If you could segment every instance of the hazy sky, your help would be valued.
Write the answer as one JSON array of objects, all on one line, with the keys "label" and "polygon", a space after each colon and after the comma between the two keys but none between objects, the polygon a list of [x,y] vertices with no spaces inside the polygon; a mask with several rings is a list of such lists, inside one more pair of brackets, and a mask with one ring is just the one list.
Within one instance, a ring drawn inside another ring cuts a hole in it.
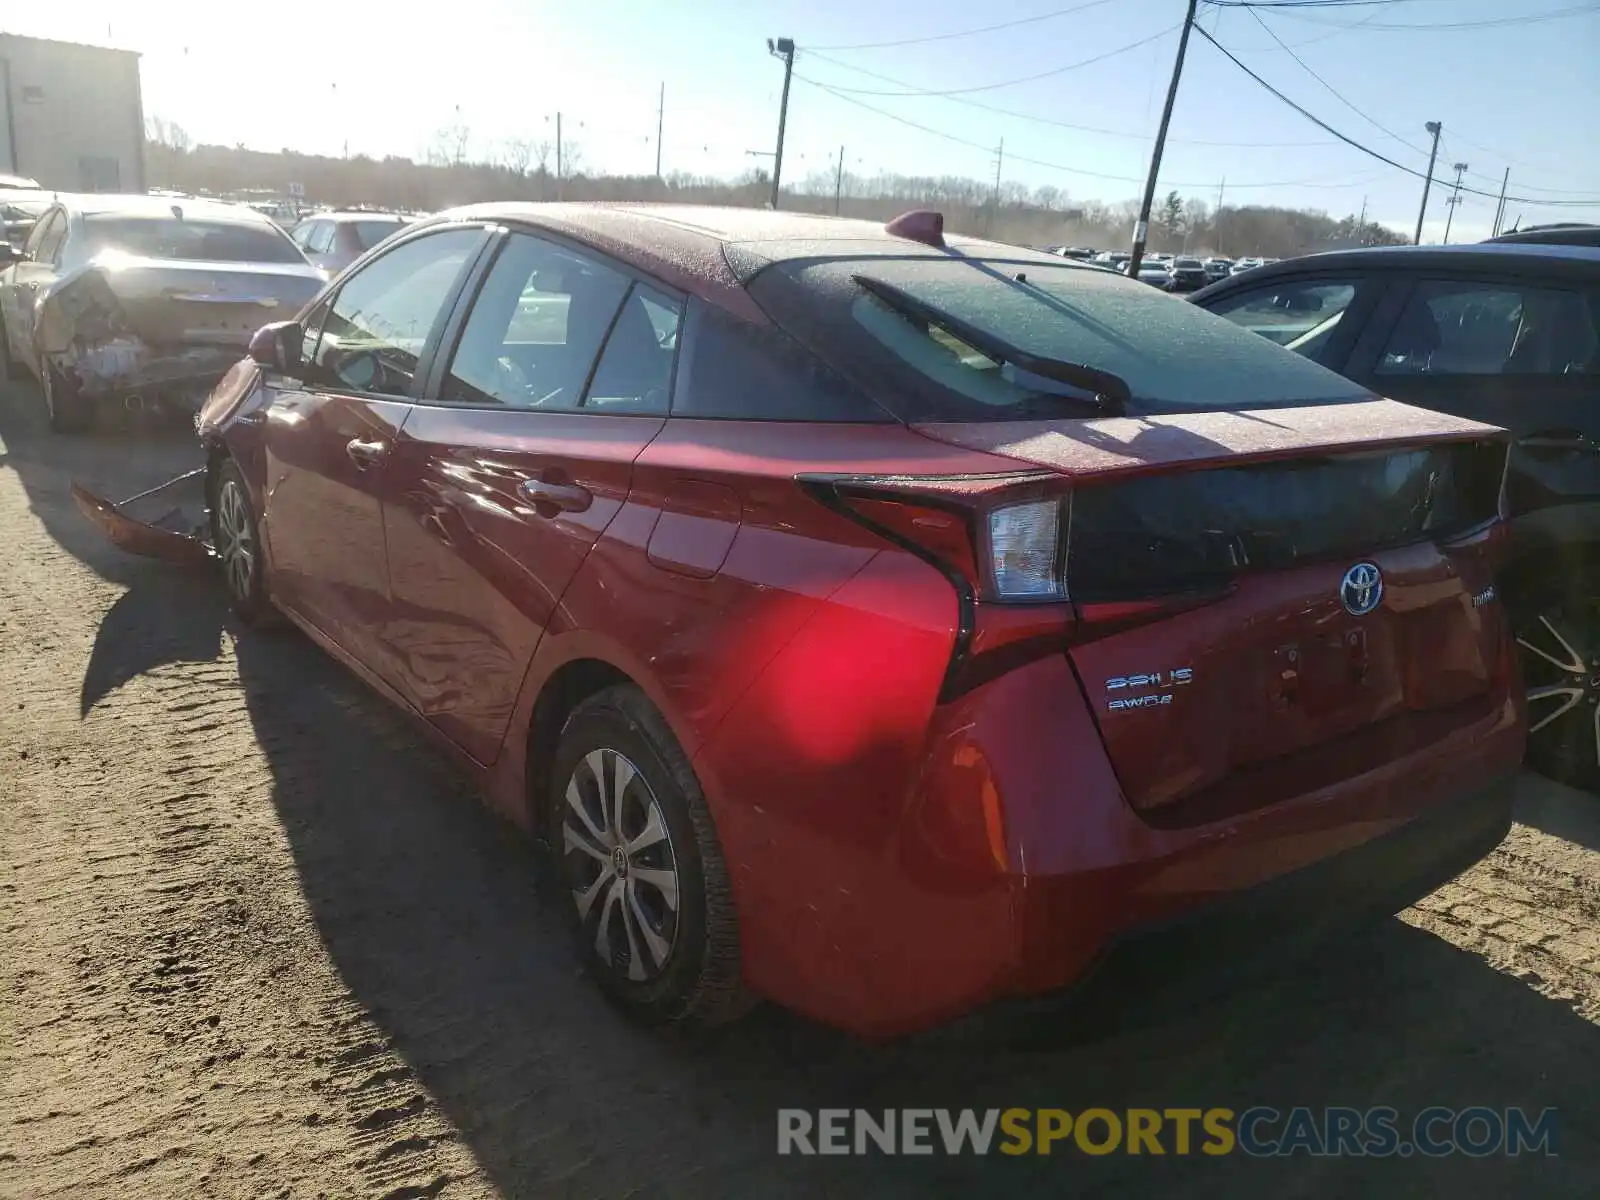
[{"label": "hazy sky", "polygon": [[[487,158],[509,138],[550,138],[557,110],[589,169],[653,171],[658,89],[666,84],[664,169],[731,175],[763,162],[744,152],[773,148],[782,70],[764,39],[790,35],[800,47],[790,109],[786,180],[831,167],[843,143],[847,171],[994,176],[996,145],[1004,138],[1004,178],[1056,186],[1077,199],[1125,200],[1139,191],[1174,54],[1184,0],[816,0],[799,6],[762,0],[594,1],[486,0],[457,6],[392,3],[281,5],[75,0],[8,11],[8,31],[118,45],[141,51],[145,110],[181,124],[195,140],[322,152],[420,155],[457,118],[471,131],[470,155]],[[1201,24],[1257,73],[1341,132],[1419,172],[1427,165],[1425,120],[1443,121],[1439,173],[1467,161],[1466,185],[1494,192],[1509,164],[1512,195],[1543,200],[1600,199],[1600,3],[1595,0],[1367,0],[1342,8],[1322,4],[1297,10],[1201,6]],[[1192,38],[1160,185],[1214,201],[1225,176],[1227,203],[1265,201],[1355,214],[1366,200],[1369,216],[1408,231],[1414,223],[1422,182],[1340,143],[1281,103],[1199,37]],[[1457,211],[1452,240],[1486,234],[1496,201],[1467,195]],[[1583,208],[1510,203],[1508,220],[1600,219],[1600,203]],[[982,34],[906,45],[829,49],[919,38],[1032,17],[1045,18]],[[1446,191],[1434,186],[1427,231],[1443,229]],[[816,85],[881,93],[962,89],[959,97],[828,92]],[[1273,40],[1273,33],[1360,112],[1353,111]],[[1564,19],[1529,22],[1531,16],[1582,8]]]}]

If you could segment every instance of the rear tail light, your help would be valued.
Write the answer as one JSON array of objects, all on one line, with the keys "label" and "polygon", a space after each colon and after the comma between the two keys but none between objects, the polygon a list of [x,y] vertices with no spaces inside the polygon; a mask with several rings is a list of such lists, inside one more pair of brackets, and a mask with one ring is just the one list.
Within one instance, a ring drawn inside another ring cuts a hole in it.
[{"label": "rear tail light", "polygon": [[1072,500],[1063,479],[1055,474],[965,478],[801,477],[798,482],[824,504],[932,564],[953,583],[960,606],[958,634],[941,699],[948,699],[1034,659],[1216,599],[1221,592],[1102,603],[1073,603],[1066,568]]},{"label": "rear tail light", "polygon": [[994,508],[988,512],[988,552],[995,592],[1001,600],[1063,600],[1067,597],[1063,575],[1064,546],[1060,535],[1063,501],[1052,498]]}]

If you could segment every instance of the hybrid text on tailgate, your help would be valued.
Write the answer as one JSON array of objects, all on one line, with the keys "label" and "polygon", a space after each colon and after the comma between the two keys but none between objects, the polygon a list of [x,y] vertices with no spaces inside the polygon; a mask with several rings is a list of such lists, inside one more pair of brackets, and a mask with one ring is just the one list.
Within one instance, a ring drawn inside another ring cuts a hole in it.
[{"label": "hybrid text on tailgate", "polygon": [[[203,410],[211,541],[238,613],[251,622],[281,611],[455,750],[495,804],[547,843],[579,954],[609,996],[648,1020],[725,1020],[757,995],[862,1033],[910,1031],[998,999],[1052,994],[1141,963],[1166,976],[1193,929],[1216,958],[1405,906],[1488,851],[1504,833],[1525,727],[1504,620],[1491,580],[1506,453],[1499,429],[1390,402],[1222,320],[1107,272],[1012,247],[944,236],[935,213],[874,225],[792,214],[673,207],[490,205],[421,221],[359,266],[295,322],[267,329]],[[187,555],[195,544],[82,492],[83,508],[124,546]]]}]

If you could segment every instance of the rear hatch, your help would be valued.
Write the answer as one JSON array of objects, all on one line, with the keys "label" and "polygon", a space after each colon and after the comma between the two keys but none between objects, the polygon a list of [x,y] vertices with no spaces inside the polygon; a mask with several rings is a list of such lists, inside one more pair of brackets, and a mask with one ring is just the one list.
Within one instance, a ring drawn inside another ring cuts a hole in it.
[{"label": "rear hatch", "polygon": [[[959,481],[961,491],[1004,491],[966,519],[979,569],[973,569],[972,659],[1026,628],[1029,647],[1071,656],[1128,799],[1152,821],[1197,821],[1311,791],[1446,738],[1468,735],[1504,693],[1507,654],[1486,553],[1497,531],[1506,452],[1503,430],[1371,396],[1356,385],[1223,319],[1111,274],[969,242],[874,257],[784,260],[758,272],[750,292],[781,325],[911,428],[942,442],[1010,460],[1038,474],[1021,486],[985,476]],[[991,506],[1015,504],[1014,515],[995,525]]]},{"label": "rear hatch", "polygon": [[1010,457],[1072,475],[1065,549],[1067,590],[1085,637],[1068,650],[1128,801],[1154,823],[1200,823],[1318,789],[1450,737],[1468,734],[1500,703],[1507,654],[1486,551],[1498,511],[1506,448],[1498,431],[1385,401],[1336,407],[1065,423],[924,424],[919,430],[943,441]]}]

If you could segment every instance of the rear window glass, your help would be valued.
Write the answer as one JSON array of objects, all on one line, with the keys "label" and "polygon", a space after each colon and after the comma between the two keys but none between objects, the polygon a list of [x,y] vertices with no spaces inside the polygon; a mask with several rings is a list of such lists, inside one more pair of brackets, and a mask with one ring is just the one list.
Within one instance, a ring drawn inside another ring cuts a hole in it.
[{"label": "rear window glass", "polygon": [[301,263],[303,257],[284,232],[251,225],[172,218],[117,215],[89,215],[85,219],[86,239],[92,250],[114,249],[145,257],[188,260],[230,262]]},{"label": "rear window glass", "polygon": [[363,220],[353,223],[358,244],[363,249],[370,249],[402,227],[402,222],[395,220]]},{"label": "rear window glass", "polygon": [[1109,371],[1127,382],[1133,398],[1129,411],[1231,410],[1287,403],[1333,403],[1364,394],[1356,384],[1204,311],[1125,277],[1069,265],[946,258],[877,258],[780,263],[756,276],[750,290],[780,323],[905,420],[972,419],[1094,415],[1084,407],[1085,390],[999,363],[938,327],[906,316],[853,281],[854,274],[871,277],[1030,355]]}]

